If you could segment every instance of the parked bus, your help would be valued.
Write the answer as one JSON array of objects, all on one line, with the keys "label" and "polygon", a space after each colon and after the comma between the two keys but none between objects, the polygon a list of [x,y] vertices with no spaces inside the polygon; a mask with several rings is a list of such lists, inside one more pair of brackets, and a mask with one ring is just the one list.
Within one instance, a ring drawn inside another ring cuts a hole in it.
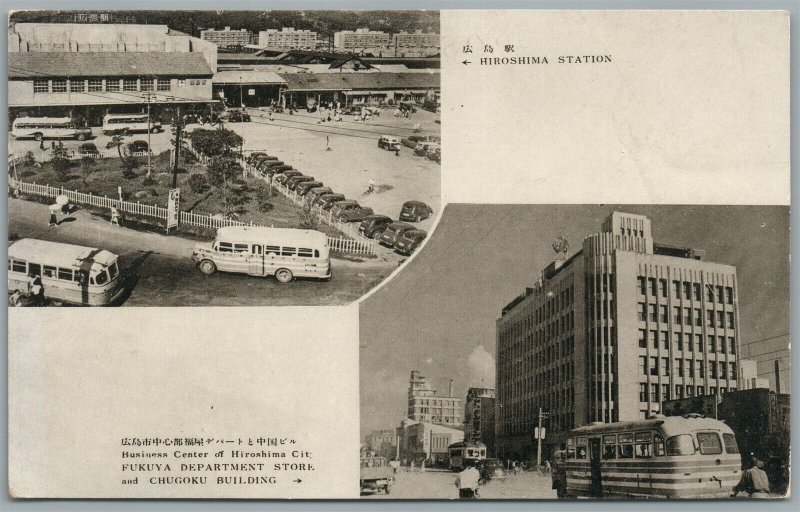
[{"label": "parked bus", "polygon": [[34,239],[21,239],[8,248],[8,291],[18,290],[27,295],[33,278],[40,277],[45,299],[49,300],[56,306],[64,303],[80,305],[101,306],[113,304],[124,291],[117,260],[118,256],[106,250]]},{"label": "parked bus", "polygon": [[26,138],[32,138],[38,141],[45,139],[55,139],[72,138],[82,141],[91,137],[92,133],[91,128],[85,127],[79,127],[76,120],[68,117],[60,118],[38,117],[17,117],[12,124],[11,135],[15,138],[21,139]]},{"label": "parked bus", "polygon": [[481,460],[486,459],[487,453],[487,449],[486,445],[480,442],[458,442],[448,446],[448,466],[450,470],[460,472],[466,467],[475,466]]},{"label": "parked bus", "polygon": [[733,488],[741,478],[741,458],[733,431],[724,422],[694,414],[681,417],[654,416],[646,420],[611,423],[598,423],[571,430],[566,441],[566,455],[557,468],[561,471],[559,497],[630,498],[670,498],[685,499],[730,497]]},{"label": "parked bus", "polygon": [[254,276],[274,276],[281,283],[289,283],[296,277],[308,277],[329,280],[332,275],[329,253],[328,238],[325,233],[313,230],[243,226],[218,228],[216,240],[211,244],[197,244],[193,252],[192,259],[203,273],[209,275],[219,270],[227,272],[242,273]]},{"label": "parked bus", "polygon": [[111,135],[125,133],[143,132],[146,133],[150,130],[150,132],[155,133],[163,131],[160,121],[151,120],[148,122],[148,114],[108,114],[103,118],[102,131],[104,135]]}]

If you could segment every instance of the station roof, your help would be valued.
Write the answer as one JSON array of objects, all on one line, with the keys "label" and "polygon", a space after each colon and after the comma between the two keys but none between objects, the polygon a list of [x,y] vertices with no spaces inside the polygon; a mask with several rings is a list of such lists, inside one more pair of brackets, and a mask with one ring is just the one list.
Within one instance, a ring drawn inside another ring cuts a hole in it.
[{"label": "station roof", "polygon": [[213,72],[202,54],[189,52],[15,52],[8,52],[8,79],[50,78],[57,77],[130,76],[211,77]]},{"label": "station roof", "polygon": [[286,82],[288,91],[314,91],[377,90],[398,89],[402,90],[411,89],[440,89],[440,73],[344,73],[302,74],[280,74]]},{"label": "station roof", "polygon": [[285,84],[285,80],[281,76],[274,72],[261,70],[245,69],[239,70],[218,70],[212,81],[216,84]]}]

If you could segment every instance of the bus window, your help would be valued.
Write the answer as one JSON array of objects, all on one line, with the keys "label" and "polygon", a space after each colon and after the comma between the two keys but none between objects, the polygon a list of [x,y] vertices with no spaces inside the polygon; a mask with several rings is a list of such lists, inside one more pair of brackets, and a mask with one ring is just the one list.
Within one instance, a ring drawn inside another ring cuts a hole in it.
[{"label": "bus window", "polygon": [[655,433],[654,438],[654,452],[655,456],[662,456],[665,454],[663,440],[661,436]]},{"label": "bus window", "polygon": [[634,452],[633,438],[633,434],[619,434],[618,439],[619,443],[618,450],[618,458],[633,458]]},{"label": "bus window", "polygon": [[116,262],[113,262],[108,268],[111,280],[115,279],[119,272],[118,267]]},{"label": "bus window", "polygon": [[566,450],[566,459],[574,459],[575,457],[575,448],[573,447],[568,447]]},{"label": "bus window", "polygon": [[103,271],[99,271],[95,277],[95,282],[97,285],[101,285],[105,284],[108,280],[107,272]]},{"label": "bus window", "polygon": [[616,458],[616,435],[603,435],[603,459],[612,459]]},{"label": "bus window", "polygon": [[219,242],[217,247],[217,251],[220,252],[233,252],[233,244],[225,242]]},{"label": "bus window", "polygon": [[281,255],[284,256],[294,256],[296,253],[296,248],[286,246],[282,248]]},{"label": "bus window", "polygon": [[670,437],[666,441],[666,454],[670,456],[692,455],[696,452],[692,436],[688,434],[682,434]]},{"label": "bus window", "polygon": [[12,270],[15,272],[23,273],[27,273],[27,266],[26,262],[22,261],[14,260],[12,262]]},{"label": "bus window", "polygon": [[71,281],[73,280],[73,273],[72,269],[58,268],[57,273],[58,279],[66,280]]},{"label": "bus window", "polygon": [[238,243],[233,245],[233,252],[238,253],[245,253],[249,252],[249,245],[247,244],[240,244]]},{"label": "bus window", "polygon": [[320,256],[319,250],[316,250],[315,248],[314,252],[314,256],[315,258],[319,258]]},{"label": "bus window", "polygon": [[586,459],[586,456],[587,452],[586,447],[577,447],[576,452],[576,458],[579,459]]},{"label": "bus window", "polygon": [[275,246],[267,245],[266,247],[266,251],[269,255],[271,253],[275,255],[281,254],[280,253],[280,248],[279,246]]},{"label": "bus window", "polygon": [[56,276],[57,269],[53,266],[49,266],[45,265],[43,269],[43,276],[46,277],[51,278],[55,278]]},{"label": "bus window", "polygon": [[648,458],[652,457],[651,446],[651,432],[639,432],[635,434],[635,454],[636,458]]},{"label": "bus window", "polygon": [[308,258],[313,257],[314,252],[312,249],[306,248],[298,248],[298,256],[302,257],[306,257]]},{"label": "bus window", "polygon": [[252,254],[256,254],[261,255],[262,253],[262,246],[258,245],[253,245],[252,244],[251,249]]},{"label": "bus window", "polygon": [[725,433],[722,436],[725,447],[726,453],[731,454],[739,454],[739,452],[735,437],[733,434]]},{"label": "bus window", "polygon": [[722,446],[718,434],[711,432],[701,432],[696,434],[701,454],[706,455],[716,455],[722,453]]},{"label": "bus window", "polygon": [[41,276],[41,264],[29,263],[29,267],[28,269],[29,275],[40,276]]}]

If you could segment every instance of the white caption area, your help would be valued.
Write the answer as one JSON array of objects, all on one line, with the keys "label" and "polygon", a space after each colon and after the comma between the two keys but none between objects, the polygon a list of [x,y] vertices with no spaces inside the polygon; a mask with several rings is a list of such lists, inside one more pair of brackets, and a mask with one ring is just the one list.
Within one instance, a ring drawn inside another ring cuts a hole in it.
[{"label": "white caption area", "polygon": [[[789,22],[787,13],[772,11],[500,11],[450,10],[442,12],[442,52],[443,202],[512,203],[610,203],[789,204]],[[539,58],[539,64],[513,64],[511,58]],[[581,57],[581,63],[569,63],[569,57]],[[595,57],[595,62],[584,63],[584,56]],[[473,53],[463,52],[469,44]]]},{"label": "white caption area", "polygon": [[[358,498],[358,307],[317,308],[183,309],[129,309],[122,320],[117,310],[46,309],[9,309],[9,488],[12,496],[83,498],[106,497],[213,498]],[[203,472],[180,465],[218,463],[263,463],[262,470]],[[123,445],[124,438],[205,439],[204,445]],[[206,482],[150,483],[150,478],[207,476]],[[166,458],[122,458],[122,451],[167,453]],[[275,469],[274,464],[312,463],[314,470]],[[259,444],[258,438],[292,439],[297,442],[280,445]],[[233,456],[232,451],[282,453],[286,456]],[[137,471],[122,464],[162,464]],[[273,477],[274,482],[248,482],[248,477]],[[175,457],[175,452],[208,454],[196,457]],[[217,477],[244,477],[218,483]]]}]

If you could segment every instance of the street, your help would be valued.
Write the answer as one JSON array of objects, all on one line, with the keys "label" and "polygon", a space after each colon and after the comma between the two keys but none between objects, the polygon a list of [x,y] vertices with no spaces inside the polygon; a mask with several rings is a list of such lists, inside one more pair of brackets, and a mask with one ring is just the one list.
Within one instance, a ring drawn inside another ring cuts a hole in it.
[{"label": "street", "polygon": [[103,248],[120,255],[121,269],[133,271],[138,277],[122,306],[270,306],[293,305],[339,305],[348,303],[359,298],[392,272],[397,265],[396,260],[379,259],[331,259],[334,275],[332,281],[297,280],[284,286],[272,278],[260,278],[239,274],[216,273],[210,276],[201,274],[190,258],[195,241],[173,236],[138,231],[112,225],[105,219],[80,210],[72,214],[57,227],[48,228],[47,221],[49,214],[47,205],[9,198],[9,235],[18,238],[31,238]]},{"label": "street", "polygon": [[[423,472],[409,472],[407,468],[402,468],[395,476],[395,482],[389,495],[382,492],[362,495],[366,499],[458,499],[458,491],[454,484],[457,473],[443,470],[427,470]],[[479,499],[556,499],[556,492],[551,487],[551,481],[549,476],[542,476],[529,472],[523,472],[519,474],[510,474],[501,480],[491,480],[479,488]]]}]

